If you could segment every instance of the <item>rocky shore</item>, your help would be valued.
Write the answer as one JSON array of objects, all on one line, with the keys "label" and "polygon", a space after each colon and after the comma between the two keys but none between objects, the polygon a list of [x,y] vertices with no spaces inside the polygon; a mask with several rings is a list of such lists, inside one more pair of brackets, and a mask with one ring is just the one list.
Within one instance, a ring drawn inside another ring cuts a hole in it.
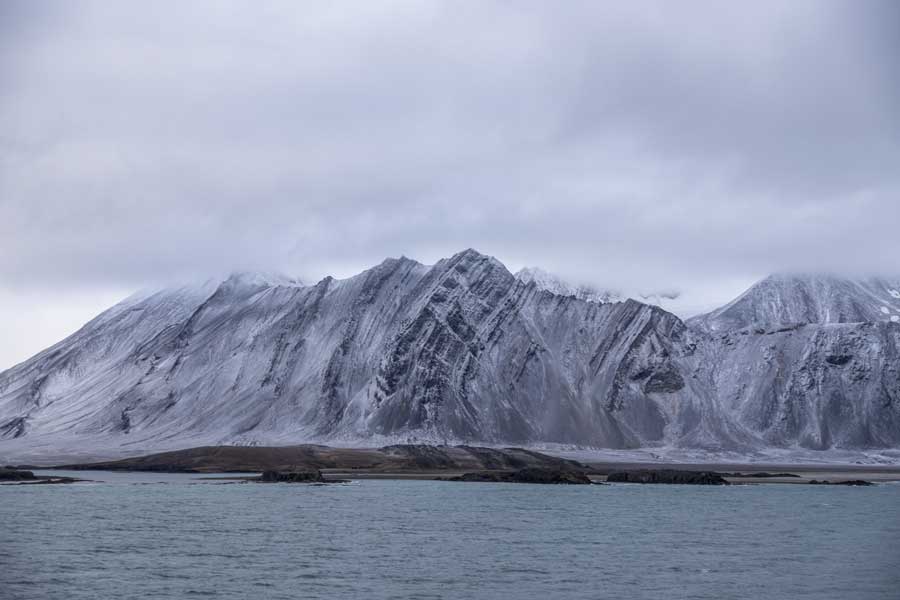
[{"label": "rocky shore", "polygon": [[24,470],[20,470],[13,467],[4,467],[0,469],[0,481],[6,482],[9,481],[28,481],[37,479],[32,471]]},{"label": "rocky shore", "polygon": [[32,471],[19,469],[12,467],[4,467],[0,469],[0,483],[4,484],[21,485],[52,484],[64,484],[73,483],[84,480],[68,477],[40,476],[35,475]]},{"label": "rocky shore", "polygon": [[830,485],[853,486],[869,486],[874,485],[872,482],[861,480],[827,481],[822,480],[822,481],[813,479],[808,482],[809,484],[814,485]]},{"label": "rocky shore", "polygon": [[325,481],[321,472],[317,470],[296,472],[283,472],[271,471],[264,471],[256,481],[262,483],[324,483]]},{"label": "rocky shore", "polygon": [[721,474],[715,472],[671,470],[667,469],[620,471],[610,473],[607,477],[607,482],[650,484],[679,484],[702,485],[731,485]]},{"label": "rocky shore", "polygon": [[[266,482],[289,481],[315,482],[318,477],[306,473],[320,473],[323,481],[367,479],[404,479],[546,483],[584,483],[586,479],[594,482],[680,484],[695,485],[790,484],[824,483],[844,485],[865,485],[870,478],[876,482],[900,480],[900,468],[887,466],[804,464],[679,464],[632,462],[593,461],[569,454],[565,458],[523,448],[510,447],[502,448],[459,445],[400,444],[374,448],[340,448],[311,444],[281,447],[215,446],[199,447],[110,461],[31,467],[24,465],[0,468],[7,483],[27,476],[32,469],[50,469],[190,473],[200,474],[233,473],[257,474],[271,471]],[[59,482],[75,481],[56,477]],[[244,477],[245,481],[253,481],[255,477]]]}]

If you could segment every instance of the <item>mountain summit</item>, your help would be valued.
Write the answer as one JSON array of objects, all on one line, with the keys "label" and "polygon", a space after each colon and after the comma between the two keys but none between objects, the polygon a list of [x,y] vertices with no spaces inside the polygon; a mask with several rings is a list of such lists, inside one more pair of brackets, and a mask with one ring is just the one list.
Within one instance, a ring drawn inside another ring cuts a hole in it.
[{"label": "mountain summit", "polygon": [[723,307],[692,321],[715,330],[725,330],[759,325],[827,323],[900,322],[900,279],[894,280],[871,278],[857,280],[829,275],[799,274],[781,274],[770,276],[754,285],[735,300]]}]

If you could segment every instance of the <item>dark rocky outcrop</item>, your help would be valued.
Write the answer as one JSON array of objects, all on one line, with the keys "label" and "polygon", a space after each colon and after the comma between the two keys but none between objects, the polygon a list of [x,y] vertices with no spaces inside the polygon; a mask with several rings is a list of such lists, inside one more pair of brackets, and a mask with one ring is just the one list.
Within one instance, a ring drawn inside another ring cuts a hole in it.
[{"label": "dark rocky outcrop", "polygon": [[532,467],[513,471],[474,472],[465,474],[461,476],[448,479],[450,481],[481,482],[522,483],[545,484],[592,484],[591,480],[582,472],[579,471]]},{"label": "dark rocky outcrop", "polygon": [[657,484],[680,484],[703,485],[730,485],[719,473],[703,471],[687,471],[663,469],[659,470],[647,470],[620,471],[610,473],[607,478],[607,482],[626,483]]},{"label": "dark rocky outcrop", "polygon": [[36,480],[37,478],[33,472],[25,470],[19,470],[8,468],[2,468],[0,471],[0,481],[17,481]]},{"label": "dark rocky outcrop", "polygon": [[323,483],[326,481],[319,470],[312,470],[310,471],[296,471],[290,472],[268,471],[264,471],[261,476],[257,481],[263,483]]},{"label": "dark rocky outcrop", "polygon": [[825,357],[825,361],[830,364],[837,366],[842,366],[848,363],[852,360],[852,355],[846,354],[835,354],[833,355],[829,355]]},{"label": "dark rocky outcrop", "polygon": [[808,482],[809,484],[814,485],[830,485],[853,486],[870,486],[874,485],[873,483],[868,481],[862,480],[853,480],[835,481],[835,482],[824,480],[817,480],[813,479]]},{"label": "dark rocky outcrop", "polygon": [[66,477],[39,477],[34,480],[31,480],[20,482],[20,485],[24,485],[29,484],[29,485],[48,484],[69,484],[83,481],[87,481],[81,479]]},{"label": "dark rocky outcrop", "polygon": [[682,389],[685,385],[684,380],[677,370],[670,366],[668,366],[650,374],[643,387],[644,393],[673,393]]},{"label": "dark rocky outcrop", "polygon": [[13,467],[0,468],[0,482],[14,482],[20,485],[55,484],[64,484],[73,483],[84,480],[69,477],[43,476],[35,475],[32,471],[28,470],[17,469]]},{"label": "dark rocky outcrop", "polygon": [[800,478],[800,475],[792,473],[780,473],[758,472],[743,473],[735,472],[733,473],[721,473],[722,477],[739,478]]}]

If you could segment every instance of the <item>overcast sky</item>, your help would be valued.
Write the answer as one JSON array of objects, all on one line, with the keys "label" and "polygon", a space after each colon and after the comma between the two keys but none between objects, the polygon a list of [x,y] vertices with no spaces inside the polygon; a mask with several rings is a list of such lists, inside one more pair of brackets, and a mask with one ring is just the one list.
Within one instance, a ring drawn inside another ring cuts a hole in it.
[{"label": "overcast sky", "polygon": [[570,279],[626,289],[679,289],[696,304],[722,304],[761,275],[786,269],[900,272],[900,1],[730,2],[255,2],[48,2],[0,1],[0,370],[26,358],[135,289],[237,269],[277,270],[312,281],[326,274],[348,276],[389,256],[406,255],[427,263],[469,246],[498,257],[512,269],[535,264]]}]

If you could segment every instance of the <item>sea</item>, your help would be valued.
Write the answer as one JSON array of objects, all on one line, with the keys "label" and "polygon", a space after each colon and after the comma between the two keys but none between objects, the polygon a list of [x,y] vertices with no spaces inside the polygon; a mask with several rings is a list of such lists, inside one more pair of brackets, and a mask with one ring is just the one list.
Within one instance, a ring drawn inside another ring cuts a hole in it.
[{"label": "sea", "polygon": [[94,481],[65,485],[0,485],[0,600],[181,599],[200,597],[247,600],[258,599],[716,599],[897,600],[900,596],[900,484],[854,487],[772,484],[719,487],[621,484],[574,486],[395,480],[364,480],[328,485],[242,483],[188,474],[53,472]]}]

